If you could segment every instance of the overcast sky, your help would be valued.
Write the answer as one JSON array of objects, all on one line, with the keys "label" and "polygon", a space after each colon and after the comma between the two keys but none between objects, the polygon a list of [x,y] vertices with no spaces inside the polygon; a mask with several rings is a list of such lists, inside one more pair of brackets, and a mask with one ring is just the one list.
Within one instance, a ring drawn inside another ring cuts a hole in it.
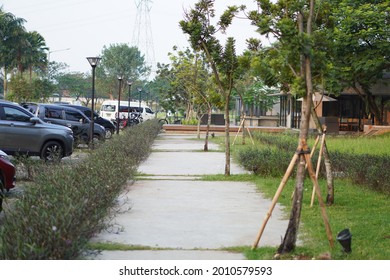
[{"label": "overcast sky", "polygon": [[[183,10],[194,6],[197,0],[151,0],[150,20],[151,36],[144,36],[148,27],[144,24],[136,25],[137,11],[136,3],[141,0],[2,0],[0,4],[4,10],[26,20],[25,26],[28,31],[37,31],[44,37],[50,50],[50,60],[69,64],[69,71],[76,71],[85,72],[91,69],[86,57],[99,55],[104,47],[112,44],[123,43],[133,44],[134,31],[140,27],[141,32],[140,41],[138,46],[143,54],[147,54],[143,49],[146,44],[146,37],[152,37],[153,48],[149,47],[148,56],[156,62],[169,63],[167,55],[175,45],[184,50],[188,46],[187,39],[180,29],[178,22],[183,19]],[[245,20],[235,20],[234,24],[227,35],[235,37],[237,45],[237,53],[240,54],[245,49],[245,39],[252,37],[258,37],[254,27],[250,26],[249,21]],[[217,13],[221,13],[229,5],[240,5],[244,4],[252,8],[256,7],[253,0],[216,0],[215,6]]]}]

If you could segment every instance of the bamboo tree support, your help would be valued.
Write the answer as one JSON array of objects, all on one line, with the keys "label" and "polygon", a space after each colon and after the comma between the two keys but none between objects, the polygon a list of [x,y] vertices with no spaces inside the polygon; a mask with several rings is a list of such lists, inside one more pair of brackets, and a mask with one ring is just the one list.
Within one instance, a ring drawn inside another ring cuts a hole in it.
[{"label": "bamboo tree support", "polygon": [[315,191],[317,195],[321,209],[321,214],[324,222],[328,240],[331,248],[334,248],[334,243],[328,217],[327,216],[325,205],[322,199],[320,188],[312,165],[310,151],[306,143],[304,146],[300,144],[289,165],[276,192],[272,201],[270,209],[267,213],[263,223],[260,229],[252,248],[253,249],[257,248],[260,240],[265,228],[268,221],[272,214],[272,212],[288,180],[299,157],[303,156],[306,162],[306,165],[309,172],[310,177],[313,183]]},{"label": "bamboo tree support", "polygon": [[293,157],[286,171],[285,175],[284,175],[280,184],[276,192],[272,201],[271,206],[269,210],[266,215],[265,219],[258,234],[254,243],[252,249],[255,249],[257,247],[267,223],[272,214],[272,212],[288,180],[292,172],[297,160],[300,156],[296,153]]},{"label": "bamboo tree support", "polygon": [[314,186],[320,206],[321,210],[321,214],[325,225],[327,235],[329,243],[331,248],[334,248],[334,243],[328,217],[326,211],[326,207],[323,201],[321,194],[320,188],[312,165],[310,156],[309,155],[305,155],[306,162],[308,165],[308,170],[311,178],[313,182]]},{"label": "bamboo tree support", "polygon": [[[239,129],[236,134],[234,139],[232,145],[234,145],[237,138],[241,130],[244,125],[245,119],[246,117],[245,114],[240,124]],[[254,146],[254,141],[252,137],[251,133],[248,127],[246,127],[248,133],[250,137],[252,143]],[[241,133],[244,133],[244,129],[243,132]]]},{"label": "bamboo tree support", "polygon": [[[312,148],[310,155],[310,158],[312,158],[316,148],[319,142],[320,136],[319,134],[316,138],[315,142],[313,146],[313,150]],[[295,189],[294,189],[291,195],[291,199],[293,199],[295,193]],[[307,170],[307,163],[305,167]]]},{"label": "bamboo tree support", "polygon": [[[317,164],[315,175],[318,182],[318,179],[322,157],[324,150],[325,138],[326,132],[326,128],[325,128],[323,133],[321,137],[321,142],[319,154]],[[314,186],[313,184],[313,189],[311,199],[310,207],[313,207],[315,196],[316,191]]]}]

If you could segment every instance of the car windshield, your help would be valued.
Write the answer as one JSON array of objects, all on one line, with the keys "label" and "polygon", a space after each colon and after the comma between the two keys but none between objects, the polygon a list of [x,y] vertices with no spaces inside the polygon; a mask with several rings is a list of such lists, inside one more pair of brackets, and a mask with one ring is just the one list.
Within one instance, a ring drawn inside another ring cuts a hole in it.
[{"label": "car windshield", "polygon": [[116,106],[114,105],[103,105],[101,109],[103,111],[111,112],[115,112]]}]

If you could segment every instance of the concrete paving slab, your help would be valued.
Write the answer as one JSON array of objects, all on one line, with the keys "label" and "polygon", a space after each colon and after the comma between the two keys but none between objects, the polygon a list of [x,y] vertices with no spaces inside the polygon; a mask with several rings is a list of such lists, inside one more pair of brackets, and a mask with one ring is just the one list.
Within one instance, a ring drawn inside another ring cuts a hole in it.
[{"label": "concrete paving slab", "polygon": [[[182,139],[186,139],[186,141],[178,141],[179,137],[172,138],[168,137],[161,137],[161,139],[156,139],[152,147],[153,150],[172,151],[203,151],[204,147],[204,140],[194,140],[191,138],[180,138]],[[221,150],[219,146],[217,144],[209,142],[208,147],[209,151],[219,151]]]},{"label": "concrete paving slab", "polygon": [[[201,175],[220,174],[224,174],[225,166],[225,154],[218,152],[154,152],[149,157],[138,169],[138,171],[145,174],[162,175]],[[238,165],[231,161],[231,174],[244,174],[248,172]]]},{"label": "concrete paving slab", "polygon": [[[192,249],[196,248],[213,249],[235,246],[252,245],[259,229],[270,206],[270,201],[255,190],[255,186],[249,183],[235,182],[176,181],[137,181],[134,185],[129,187],[129,191],[122,199],[129,202],[132,207],[130,211],[117,215],[114,222],[117,227],[99,235],[93,241],[149,246],[157,248],[169,248]],[[273,212],[273,216],[268,223],[261,241],[261,246],[268,245],[275,246],[279,244],[287,225],[287,221],[281,219],[282,215],[281,209],[278,205]],[[130,206],[125,204],[124,208]]]}]

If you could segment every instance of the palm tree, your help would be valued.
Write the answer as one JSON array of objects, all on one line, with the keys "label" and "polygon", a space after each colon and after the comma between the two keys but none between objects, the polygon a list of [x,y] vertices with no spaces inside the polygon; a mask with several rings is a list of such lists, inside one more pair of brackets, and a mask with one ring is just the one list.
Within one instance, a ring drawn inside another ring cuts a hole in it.
[{"label": "palm tree", "polygon": [[19,48],[14,48],[20,44],[16,44],[20,38],[26,31],[23,25],[25,21],[24,19],[15,17],[12,13],[5,12],[1,6],[0,9],[0,69],[2,69],[3,76],[4,82],[4,93],[6,93],[6,85],[7,75],[8,71],[14,69],[17,65],[18,57],[16,51]]},{"label": "palm tree", "polygon": [[35,31],[26,33],[27,44],[28,43],[27,47],[24,51],[22,60],[24,65],[24,69],[28,69],[30,76],[30,81],[32,77],[32,73],[34,68],[38,68],[41,70],[47,69],[46,68],[48,61],[46,52],[48,51],[48,47],[46,45],[45,40],[38,32]]}]

